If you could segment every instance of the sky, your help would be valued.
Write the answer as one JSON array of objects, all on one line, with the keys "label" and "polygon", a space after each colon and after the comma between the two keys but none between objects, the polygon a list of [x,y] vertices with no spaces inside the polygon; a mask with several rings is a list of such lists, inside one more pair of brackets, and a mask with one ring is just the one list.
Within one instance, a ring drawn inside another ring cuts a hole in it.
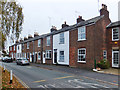
[{"label": "sky", "polygon": [[102,3],[107,5],[108,9],[108,10],[110,13],[110,18],[112,22],[117,21],[118,19],[118,1],[120,1],[120,0],[17,0],[17,1],[23,8],[24,18],[23,29],[21,37],[29,36],[27,35],[29,34],[33,35],[35,31],[36,32],[40,33],[38,34],[40,35],[45,33],[49,33],[52,25],[57,27],[57,29],[60,29],[62,24],[66,21],[68,25],[72,25],[76,23],[76,20],[78,16],[82,16],[85,20],[92,18],[96,16],[99,16],[99,10],[101,9],[101,5]]},{"label": "sky", "polygon": [[110,14],[110,18],[112,22],[118,21],[118,3],[120,0],[17,0],[17,3],[21,5],[23,9],[24,18],[23,29],[21,33],[21,38],[28,37],[28,34],[34,35],[34,32],[38,32],[39,35],[46,34],[44,33],[49,33],[52,25],[57,27],[57,29],[60,29],[62,24],[66,21],[68,25],[71,25],[76,24],[76,18],[77,20],[78,16],[82,16],[83,18],[83,19],[87,20],[100,15],[99,11],[101,8],[101,4],[106,4],[108,8],[108,10]]}]

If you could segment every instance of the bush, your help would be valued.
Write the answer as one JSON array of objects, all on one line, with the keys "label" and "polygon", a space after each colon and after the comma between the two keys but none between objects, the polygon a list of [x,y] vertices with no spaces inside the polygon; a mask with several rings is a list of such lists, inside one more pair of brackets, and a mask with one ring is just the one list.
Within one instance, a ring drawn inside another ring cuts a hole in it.
[{"label": "bush", "polygon": [[102,69],[108,69],[110,66],[110,64],[108,60],[104,59],[99,62],[101,63],[97,63],[97,66]]}]

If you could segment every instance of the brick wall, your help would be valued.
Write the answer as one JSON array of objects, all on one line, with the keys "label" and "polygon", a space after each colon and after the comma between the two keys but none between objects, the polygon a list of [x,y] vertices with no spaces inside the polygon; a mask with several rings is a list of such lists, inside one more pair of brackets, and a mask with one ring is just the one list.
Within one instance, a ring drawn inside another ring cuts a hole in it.
[{"label": "brick wall", "polygon": [[45,52],[47,50],[51,50],[51,59],[45,59],[46,64],[53,64],[53,59],[52,61],[53,57],[53,50],[52,52],[53,48],[53,36],[51,34],[50,39],[50,46],[47,46],[46,39],[48,37],[44,37],[43,40],[43,52]]}]

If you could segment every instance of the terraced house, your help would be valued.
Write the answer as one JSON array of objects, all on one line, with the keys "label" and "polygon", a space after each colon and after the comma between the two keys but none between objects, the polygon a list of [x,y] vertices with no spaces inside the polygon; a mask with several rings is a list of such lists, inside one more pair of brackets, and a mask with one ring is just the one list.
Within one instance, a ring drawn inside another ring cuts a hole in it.
[{"label": "terraced house", "polygon": [[[120,32],[119,26],[120,24],[119,22],[111,23],[111,21],[109,17],[109,12],[106,5],[102,4],[102,8],[100,11],[100,15],[96,17],[92,18],[88,20],[83,19],[82,16],[79,16],[76,21],[76,24],[72,25],[67,25],[66,22],[63,24],[61,29],[57,30],[56,27],[52,27],[50,31],[50,33],[42,35],[34,34],[34,37],[30,36],[27,37],[29,38],[24,38],[24,41],[21,42],[22,48],[22,57],[26,57],[30,62],[34,63],[53,64],[68,65],[71,67],[78,67],[91,69],[94,68],[94,61],[98,62],[103,59],[107,59],[110,61],[111,65],[111,67],[119,67],[120,64],[119,59],[120,53],[119,55],[120,41],[120,36],[119,32]],[[13,53],[14,52],[10,51],[10,56],[12,52]],[[14,43],[14,45],[12,47],[16,45]],[[16,43],[19,44],[21,43]]]}]

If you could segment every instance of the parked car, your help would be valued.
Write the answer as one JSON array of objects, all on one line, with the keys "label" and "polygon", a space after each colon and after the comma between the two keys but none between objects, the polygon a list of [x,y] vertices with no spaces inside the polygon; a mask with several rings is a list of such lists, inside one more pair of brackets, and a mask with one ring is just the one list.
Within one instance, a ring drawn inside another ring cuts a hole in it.
[{"label": "parked car", "polygon": [[2,58],[2,61],[5,62],[13,62],[12,58],[7,56],[6,56]]},{"label": "parked car", "polygon": [[30,64],[28,60],[25,58],[20,58],[16,60],[16,64],[19,65],[29,65]]}]

